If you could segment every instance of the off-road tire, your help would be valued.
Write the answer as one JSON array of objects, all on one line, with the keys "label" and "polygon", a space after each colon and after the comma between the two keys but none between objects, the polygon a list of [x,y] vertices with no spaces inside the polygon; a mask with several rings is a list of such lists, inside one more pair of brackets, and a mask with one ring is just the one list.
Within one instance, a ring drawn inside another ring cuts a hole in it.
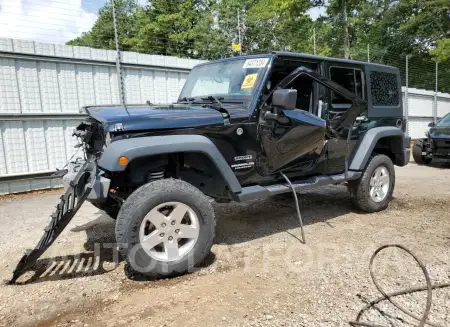
[{"label": "off-road tire", "polygon": [[423,165],[430,164],[432,160],[432,159],[422,155],[423,149],[423,140],[419,139],[420,140],[416,140],[413,145],[413,158],[415,162],[419,165]]},{"label": "off-road tire", "polygon": [[[385,155],[379,154],[371,157],[361,177],[357,180],[349,182],[348,187],[352,202],[356,208],[366,212],[376,212],[381,211],[387,208],[390,201],[391,201],[395,183],[395,170],[391,159]],[[375,169],[383,165],[389,173],[390,183],[387,195],[381,202],[376,202],[372,200],[369,193],[370,185],[370,180]]]},{"label": "off-road tire", "polygon": [[[196,267],[201,264],[210,251],[215,234],[216,219],[214,210],[208,198],[199,190],[187,182],[173,179],[163,179],[143,185],[132,193],[122,205],[117,218],[115,232],[120,253],[127,262],[131,269],[152,278],[174,277],[192,271]],[[194,246],[187,255],[175,261],[159,261],[151,257],[140,247],[139,230],[141,223],[148,212],[158,205],[169,201],[177,201],[186,204],[196,212],[200,225],[199,236]]]}]

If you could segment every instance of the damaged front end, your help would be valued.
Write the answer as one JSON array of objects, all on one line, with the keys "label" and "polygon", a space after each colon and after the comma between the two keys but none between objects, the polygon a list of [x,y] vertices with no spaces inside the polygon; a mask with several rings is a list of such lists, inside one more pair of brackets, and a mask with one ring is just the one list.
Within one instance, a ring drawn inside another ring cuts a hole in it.
[{"label": "damaged front end", "polygon": [[[51,216],[51,221],[45,229],[43,235],[35,248],[27,251],[20,260],[15,269],[10,283],[15,283],[19,277],[35,264],[39,258],[52,244],[61,233],[75,215],[85,200],[90,199],[94,201],[97,198],[104,197],[107,193],[109,181],[102,176],[97,166],[97,161],[102,151],[103,146],[102,139],[104,139],[101,128],[97,123],[89,120],[80,124],[75,131],[73,135],[77,137],[80,141],[79,147],[82,147],[84,151],[84,158],[79,158],[69,163],[67,171],[63,178],[65,192],[61,197],[55,211]],[[56,175],[63,170],[61,170],[54,176],[61,177]]]}]

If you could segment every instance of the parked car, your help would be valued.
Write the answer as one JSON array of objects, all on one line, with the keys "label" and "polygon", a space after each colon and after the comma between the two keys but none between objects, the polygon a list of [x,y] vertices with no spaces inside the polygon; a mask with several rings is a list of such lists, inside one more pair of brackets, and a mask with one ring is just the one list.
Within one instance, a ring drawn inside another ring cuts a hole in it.
[{"label": "parked car", "polygon": [[13,281],[34,262],[51,244],[74,215],[85,199],[117,219],[115,232],[120,253],[133,269],[153,277],[172,276],[184,273],[201,262],[209,252],[214,239],[216,219],[211,199],[221,202],[235,201],[240,202],[327,184],[346,184],[356,208],[368,212],[380,211],[388,206],[395,184],[394,165],[403,166],[409,162],[409,139],[405,135],[400,76],[397,68],[371,63],[284,52],[228,58],[201,64],[193,68],[176,103],[161,105],[156,104],[96,106],[85,107],[88,119],[79,125],[75,132],[85,153],[85,160],[72,165],[64,180],[66,191],[51,222],[38,246],[23,257],[15,271]]},{"label": "parked car", "polygon": [[415,140],[413,148],[413,158],[416,163],[422,165],[430,164],[434,158],[439,159],[444,159],[450,161],[450,113],[447,114],[436,123],[432,122],[427,126],[431,128],[425,133],[426,138]]}]

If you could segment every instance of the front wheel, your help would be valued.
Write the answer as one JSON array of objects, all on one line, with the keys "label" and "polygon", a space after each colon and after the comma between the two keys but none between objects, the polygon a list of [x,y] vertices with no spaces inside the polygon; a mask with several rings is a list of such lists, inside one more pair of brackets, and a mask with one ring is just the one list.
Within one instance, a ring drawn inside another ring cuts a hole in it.
[{"label": "front wheel", "polygon": [[413,157],[415,162],[419,165],[430,164],[432,160],[432,158],[428,157],[422,153],[425,153],[424,149],[423,140],[419,139],[414,142],[413,149]]},{"label": "front wheel", "polygon": [[371,157],[367,166],[362,175],[358,180],[349,182],[349,190],[353,204],[359,209],[368,212],[377,212],[386,209],[391,200],[395,184],[395,170],[391,159],[385,155],[380,154]]},{"label": "front wheel", "polygon": [[180,180],[164,179],[149,183],[139,188],[129,196],[120,209],[116,224],[116,237],[120,252],[132,269],[153,278],[177,276],[187,272],[201,263],[210,251],[215,233],[215,214],[209,199],[200,191],[190,184]]}]

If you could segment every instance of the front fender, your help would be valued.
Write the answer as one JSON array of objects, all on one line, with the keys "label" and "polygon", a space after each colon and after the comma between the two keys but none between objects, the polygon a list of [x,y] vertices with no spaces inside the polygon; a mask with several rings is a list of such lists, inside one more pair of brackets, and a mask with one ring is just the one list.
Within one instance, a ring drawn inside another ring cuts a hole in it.
[{"label": "front fender", "polygon": [[392,143],[392,147],[390,150],[394,156],[394,164],[400,166],[404,166],[409,162],[410,152],[409,143],[410,138],[405,137],[404,133],[400,128],[386,126],[384,127],[374,127],[367,131],[357,145],[348,170],[355,170],[359,171],[364,169],[378,142],[380,140],[384,138],[393,138],[398,141]]},{"label": "front fender", "polygon": [[111,143],[105,150],[98,163],[99,167],[110,172],[120,172],[125,170],[126,166],[120,165],[118,161],[121,156],[127,157],[130,163],[134,159],[141,157],[164,154],[188,152],[196,152],[205,154],[210,158],[220,172],[232,192],[237,193],[241,192],[241,185],[225,159],[212,141],[205,136],[197,135],[170,135],[168,136],[159,136],[139,137],[120,140]]}]

